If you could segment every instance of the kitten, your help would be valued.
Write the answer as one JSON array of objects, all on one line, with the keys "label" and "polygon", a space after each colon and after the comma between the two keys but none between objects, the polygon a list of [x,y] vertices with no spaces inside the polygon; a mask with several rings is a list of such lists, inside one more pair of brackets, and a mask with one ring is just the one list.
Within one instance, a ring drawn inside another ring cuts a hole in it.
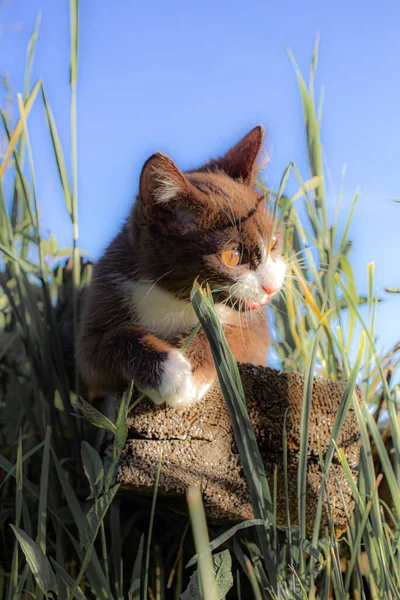
[{"label": "kitten", "polygon": [[201,329],[183,354],[178,350],[198,321],[188,298],[194,281],[209,283],[211,289],[222,291],[215,305],[229,345],[237,361],[264,365],[269,338],[265,314],[262,308],[282,287],[286,268],[282,255],[282,237],[279,227],[272,233],[273,219],[261,196],[256,191],[257,160],[261,151],[264,134],[263,126],[257,126],[220,159],[212,160],[200,168],[183,174],[169,157],[161,153],[153,154],[143,166],[137,199],[124,226],[94,267],[93,277],[83,311],[78,350],[78,359],[84,378],[91,388],[114,392],[126,389],[132,381],[156,403],[184,406],[199,401],[213,382],[216,373],[207,339]]}]

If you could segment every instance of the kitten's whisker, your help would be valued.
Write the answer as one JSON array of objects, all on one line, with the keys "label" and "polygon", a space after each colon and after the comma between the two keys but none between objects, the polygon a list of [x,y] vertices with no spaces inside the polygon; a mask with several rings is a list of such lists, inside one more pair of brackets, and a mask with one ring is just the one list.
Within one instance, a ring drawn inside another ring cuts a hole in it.
[{"label": "kitten's whisker", "polygon": [[168,271],[155,280],[151,280],[145,281],[147,280],[140,280],[146,283],[152,283],[152,285],[147,292],[144,297],[140,304],[141,304],[146,301],[149,295],[157,283],[165,277],[171,273],[176,270],[175,268]]},{"label": "kitten's whisker", "polygon": [[[321,299],[326,299],[324,291],[320,289],[317,285],[307,280],[306,284],[310,291],[314,292],[318,292],[319,295],[320,293]],[[293,286],[292,289],[297,293],[301,294],[300,290]],[[302,281],[297,278],[298,277],[294,277],[290,280],[297,281]],[[281,286],[287,288],[287,282],[284,282],[283,286]]]},{"label": "kitten's whisker", "polygon": [[305,247],[307,248],[303,248],[299,250],[293,254],[292,254],[290,258],[293,257],[298,256],[298,255],[303,253],[307,251],[305,250],[312,250],[317,248],[317,245],[312,245],[310,246]]},{"label": "kitten's whisker", "polygon": [[221,208],[218,210],[227,216],[233,228],[237,229],[237,226],[235,220],[233,211],[231,205],[228,206],[231,208],[232,216],[228,214],[228,213],[225,209]]}]

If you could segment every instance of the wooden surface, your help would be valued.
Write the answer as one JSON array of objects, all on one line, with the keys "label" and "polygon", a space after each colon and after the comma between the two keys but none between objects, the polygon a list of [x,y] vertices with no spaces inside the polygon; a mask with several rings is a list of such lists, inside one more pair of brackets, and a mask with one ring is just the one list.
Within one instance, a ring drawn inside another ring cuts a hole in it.
[{"label": "wooden surface", "polygon": [[[202,484],[204,502],[209,518],[217,520],[244,520],[253,516],[250,500],[230,422],[229,413],[217,382],[201,402],[183,410],[166,407],[157,407],[146,399],[138,405],[129,418],[129,438],[119,466],[119,482],[138,492],[148,492],[153,488],[160,451],[163,453],[159,490],[160,495],[184,496],[188,486]],[[288,407],[287,428],[289,498],[290,519],[293,524],[297,521],[297,474],[300,421],[304,378],[296,373],[286,373],[267,368],[244,364],[239,366],[249,413],[262,456],[271,490],[276,467],[278,482],[277,515],[279,524],[286,524],[286,509],[283,472],[283,438],[284,416]],[[321,478],[318,455],[317,437],[324,455],[327,450],[330,434],[344,389],[345,383],[314,378],[309,437],[307,472],[307,530],[312,531]],[[338,487],[338,483],[349,514],[353,512],[353,500],[347,479],[338,461],[334,459],[328,480],[329,508],[338,531],[342,531],[347,523]],[[351,407],[338,441],[339,446],[343,448],[355,478],[359,457],[359,438],[356,417]],[[324,502],[322,525],[327,521],[328,504]],[[359,400],[361,395],[357,389]]]}]

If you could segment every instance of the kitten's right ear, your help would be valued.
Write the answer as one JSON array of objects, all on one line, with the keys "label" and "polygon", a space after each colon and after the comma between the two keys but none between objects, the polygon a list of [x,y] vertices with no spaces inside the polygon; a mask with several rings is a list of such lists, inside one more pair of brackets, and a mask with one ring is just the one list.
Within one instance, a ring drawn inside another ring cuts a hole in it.
[{"label": "kitten's right ear", "polygon": [[143,167],[140,178],[139,190],[140,196],[143,202],[143,206],[146,214],[150,214],[154,204],[164,205],[169,203],[173,200],[189,196],[192,192],[190,183],[183,174],[169,157],[163,153],[157,152],[150,157],[146,162]]},{"label": "kitten's right ear", "polygon": [[235,180],[238,180],[247,185],[254,186],[256,176],[262,165],[256,165],[262,148],[264,137],[264,126],[258,125],[248,133],[238,142],[223,156],[217,159],[213,159],[203,166],[201,170],[210,171],[221,170]]}]

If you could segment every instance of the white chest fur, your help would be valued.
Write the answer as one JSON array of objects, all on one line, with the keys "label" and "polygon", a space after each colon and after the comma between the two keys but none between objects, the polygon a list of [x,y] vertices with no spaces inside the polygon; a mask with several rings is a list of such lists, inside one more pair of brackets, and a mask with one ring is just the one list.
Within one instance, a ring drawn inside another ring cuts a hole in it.
[{"label": "white chest fur", "polygon": [[[178,299],[171,293],[151,283],[141,282],[130,282],[124,285],[124,293],[133,319],[136,325],[164,339],[170,339],[193,328],[197,324],[198,320],[190,302]],[[222,323],[237,324],[237,313],[227,306],[217,306],[216,311]]]}]

